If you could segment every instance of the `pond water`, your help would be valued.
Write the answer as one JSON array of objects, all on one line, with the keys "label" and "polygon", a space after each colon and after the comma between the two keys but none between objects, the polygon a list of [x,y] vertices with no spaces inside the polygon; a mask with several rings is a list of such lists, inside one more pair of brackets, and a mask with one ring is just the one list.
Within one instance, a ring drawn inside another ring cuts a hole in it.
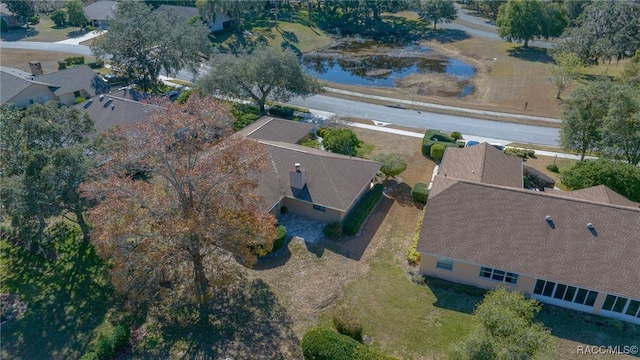
[{"label": "pond water", "polygon": [[[475,73],[475,69],[470,65],[458,59],[444,57],[435,53],[429,48],[413,44],[395,47],[369,40],[358,42],[354,42],[347,45],[341,44],[328,49],[324,52],[308,55],[303,58],[303,66],[313,76],[322,80],[351,85],[385,87],[395,87],[395,81],[410,75],[418,73],[440,73],[452,75],[461,80],[470,80]],[[472,84],[465,84],[459,96],[469,95],[473,89]],[[378,53],[374,50],[377,45],[383,50]]]}]

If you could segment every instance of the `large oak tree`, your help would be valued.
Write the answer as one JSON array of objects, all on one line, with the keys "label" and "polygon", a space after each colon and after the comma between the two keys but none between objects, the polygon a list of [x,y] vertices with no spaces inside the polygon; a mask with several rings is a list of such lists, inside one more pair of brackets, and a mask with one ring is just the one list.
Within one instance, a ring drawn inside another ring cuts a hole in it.
[{"label": "large oak tree", "polygon": [[296,55],[290,50],[282,50],[260,44],[254,49],[241,49],[238,54],[216,53],[208,64],[209,72],[198,81],[197,86],[204,92],[210,94],[214,93],[237,98],[251,98],[259,108],[261,113],[266,113],[265,105],[268,100],[287,101],[294,96],[306,97],[322,91],[319,83],[303,70]]},{"label": "large oak tree", "polygon": [[94,181],[83,185],[85,195],[100,202],[90,213],[90,219],[95,228],[91,238],[99,254],[110,262],[113,285],[127,295],[132,304],[144,304],[149,301],[168,301],[176,298],[199,307],[201,316],[209,302],[225,282],[228,266],[234,259],[246,265],[255,261],[256,249],[268,251],[272,244],[275,232],[274,217],[256,205],[260,200],[254,193],[257,183],[254,176],[267,165],[267,151],[254,140],[232,135],[232,118],[221,104],[211,98],[192,97],[183,105],[169,104],[165,112],[153,114],[149,120],[116,128],[107,133],[111,147]]},{"label": "large oak tree", "polygon": [[94,55],[100,58],[109,58],[130,82],[138,85],[146,89],[154,88],[159,83],[158,77],[162,70],[169,75],[174,74],[183,69],[187,69],[196,74],[199,68],[200,62],[199,53],[208,54],[210,50],[209,31],[205,25],[200,22],[186,23],[183,18],[174,16],[167,12],[153,11],[151,7],[142,2],[126,0],[117,2],[114,19],[110,20],[109,30],[103,37],[97,38],[91,48]]},{"label": "large oak tree", "polygon": [[551,37],[556,37],[561,35],[568,22],[563,10],[556,4],[544,2],[537,0],[510,0],[499,8],[497,19],[498,35],[507,40],[507,41],[522,42],[524,47],[528,47],[529,41],[538,38],[547,39]]}]

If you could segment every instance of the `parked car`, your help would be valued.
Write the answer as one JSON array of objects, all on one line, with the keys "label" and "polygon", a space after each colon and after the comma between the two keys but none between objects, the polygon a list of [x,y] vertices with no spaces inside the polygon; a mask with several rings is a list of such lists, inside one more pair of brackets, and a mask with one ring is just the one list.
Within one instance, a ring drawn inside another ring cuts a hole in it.
[{"label": "parked car", "polygon": [[480,144],[479,143],[478,141],[473,141],[471,140],[466,142],[465,147],[470,147],[476,145]]}]

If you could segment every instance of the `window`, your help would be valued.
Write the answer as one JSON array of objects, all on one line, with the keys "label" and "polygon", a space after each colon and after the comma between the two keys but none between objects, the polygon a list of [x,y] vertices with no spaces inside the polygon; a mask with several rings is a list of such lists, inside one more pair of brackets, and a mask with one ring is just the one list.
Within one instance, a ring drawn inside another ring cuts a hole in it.
[{"label": "window", "polygon": [[607,296],[603,305],[602,309],[619,313],[623,313],[623,311],[628,301],[628,299],[623,297],[619,297],[612,295],[607,295]]},{"label": "window", "polygon": [[326,207],[319,205],[313,204],[313,209],[316,210],[323,212],[326,212]]},{"label": "window", "polygon": [[74,93],[74,97],[80,97],[81,93],[80,95],[80,91],[75,91]]},{"label": "window", "polygon": [[627,311],[624,313],[627,315],[634,316],[640,318],[640,310],[639,312],[640,306],[640,301],[632,300],[631,300],[628,307],[627,306]]},{"label": "window", "polygon": [[512,284],[516,284],[517,282],[518,274],[490,268],[486,267],[481,267],[479,274],[480,277],[502,282],[506,282]]},{"label": "window", "polygon": [[539,295],[550,297],[560,300],[588,306],[593,306],[598,296],[598,292],[567,285],[538,279],[534,288],[533,293]]},{"label": "window", "polygon": [[454,261],[452,259],[442,258],[438,258],[437,261],[436,267],[439,268],[448,270],[452,270],[453,268]]}]

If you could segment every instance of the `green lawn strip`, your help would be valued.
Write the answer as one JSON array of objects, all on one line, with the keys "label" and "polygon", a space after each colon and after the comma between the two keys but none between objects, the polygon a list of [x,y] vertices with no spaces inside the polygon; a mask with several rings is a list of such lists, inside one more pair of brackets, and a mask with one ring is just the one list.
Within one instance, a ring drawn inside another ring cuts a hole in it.
[{"label": "green lawn strip", "polygon": [[[345,289],[343,303],[358,316],[364,327],[364,333],[374,337],[374,347],[386,354],[400,356],[404,358],[430,354],[439,358],[446,352],[450,345],[466,335],[470,330],[471,311],[476,302],[481,301],[480,297],[463,296],[452,291],[415,284],[406,277],[399,261],[388,252],[380,255],[373,264],[369,273]],[[465,310],[459,311],[451,309]]]},{"label": "green lawn strip", "polygon": [[47,17],[42,16],[39,23],[35,25],[31,25],[31,29],[26,29],[12,30],[12,32],[24,32],[30,35],[21,40],[29,41],[50,42],[60,41],[71,38],[74,35],[79,36],[85,33],[78,27],[64,27],[60,28],[56,27],[52,20]]},{"label": "green lawn strip", "polygon": [[56,247],[60,257],[55,260],[46,260],[4,241],[0,242],[2,268],[0,272],[0,292],[20,295],[21,300],[27,304],[27,310],[21,318],[11,320],[2,325],[2,358],[44,359],[57,358],[78,358],[85,353],[94,336],[94,330],[102,324],[109,309],[114,306],[113,293],[109,285],[105,267],[90,247],[83,249],[72,235]]},{"label": "green lawn strip", "polygon": [[[249,30],[259,37],[261,36],[265,38],[270,46],[278,48],[289,47],[298,52],[305,53],[322,48],[332,43],[333,39],[322,32],[321,30],[298,23],[291,22],[279,21],[277,29],[271,21],[268,26],[265,22],[261,22],[260,26],[254,26]],[[216,42],[223,43],[233,42],[238,38],[234,33],[216,36]]]}]

